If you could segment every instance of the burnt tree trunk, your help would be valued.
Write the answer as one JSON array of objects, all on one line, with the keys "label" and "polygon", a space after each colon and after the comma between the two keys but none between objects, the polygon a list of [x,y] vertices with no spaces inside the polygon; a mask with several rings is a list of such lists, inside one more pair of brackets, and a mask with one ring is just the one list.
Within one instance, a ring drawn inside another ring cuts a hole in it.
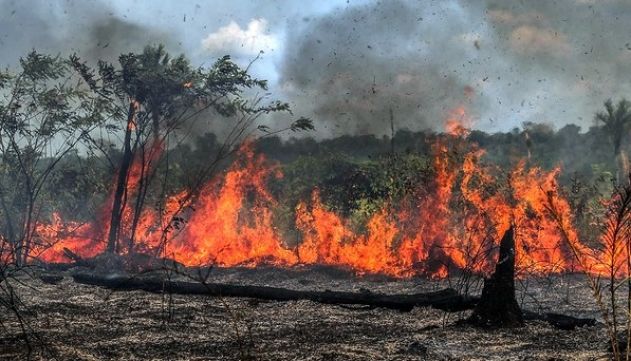
[{"label": "burnt tree trunk", "polygon": [[108,237],[107,251],[111,253],[116,253],[120,228],[123,212],[125,205],[124,199],[127,187],[129,169],[133,160],[133,154],[131,144],[131,136],[135,125],[134,120],[136,112],[136,104],[132,101],[130,104],[124,139],[124,146],[120,169],[118,174],[115,192],[113,197],[109,232]]},{"label": "burnt tree trunk", "polygon": [[483,327],[519,327],[524,325],[524,317],[515,297],[515,284],[514,280],[515,272],[515,249],[514,230],[512,225],[508,231],[504,234],[500,243],[499,256],[494,274],[490,278],[485,279],[481,297],[469,320],[472,324]]}]

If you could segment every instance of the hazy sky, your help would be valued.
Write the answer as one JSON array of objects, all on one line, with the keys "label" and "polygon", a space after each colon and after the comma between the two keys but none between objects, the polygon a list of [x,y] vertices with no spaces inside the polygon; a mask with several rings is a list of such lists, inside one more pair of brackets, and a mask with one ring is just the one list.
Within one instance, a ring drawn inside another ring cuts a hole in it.
[{"label": "hazy sky", "polygon": [[351,133],[388,133],[390,108],[397,127],[415,130],[427,128],[439,129],[452,109],[465,106],[472,119],[474,127],[489,131],[508,130],[526,121],[549,122],[558,128],[570,122],[586,127],[592,124],[593,114],[606,98],[631,97],[631,0],[490,1],[370,1],[366,0],[322,1],[216,1],[160,0],[70,1],[0,0],[0,64],[11,65],[31,49],[57,53],[77,52],[86,59],[113,58],[122,52],[141,49],[147,43],[163,42],[174,52],[185,52],[197,65],[210,64],[219,55],[230,54],[244,66],[263,49],[264,53],[251,69],[256,75],[270,80],[272,95],[292,103],[296,115],[311,116],[317,123],[319,134],[329,136]]}]

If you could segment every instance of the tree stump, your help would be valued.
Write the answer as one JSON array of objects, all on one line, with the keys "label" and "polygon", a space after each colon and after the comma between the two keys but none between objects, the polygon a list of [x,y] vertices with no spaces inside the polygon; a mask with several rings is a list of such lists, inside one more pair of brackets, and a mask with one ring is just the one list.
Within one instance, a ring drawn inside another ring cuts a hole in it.
[{"label": "tree stump", "polygon": [[472,324],[477,326],[489,328],[508,327],[519,327],[524,325],[523,315],[515,296],[515,284],[514,280],[515,270],[515,249],[514,230],[512,225],[502,237],[500,244],[499,255],[494,274],[490,278],[485,279],[483,288],[481,298],[468,321]]}]

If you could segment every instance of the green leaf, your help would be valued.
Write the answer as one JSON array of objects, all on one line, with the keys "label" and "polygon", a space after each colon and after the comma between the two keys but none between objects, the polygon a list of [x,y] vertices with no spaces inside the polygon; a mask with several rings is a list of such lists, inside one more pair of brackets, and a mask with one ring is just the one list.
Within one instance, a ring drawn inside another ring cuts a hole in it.
[{"label": "green leaf", "polygon": [[301,117],[295,121],[291,124],[290,129],[295,132],[298,131],[310,131],[315,129],[313,122],[310,118]]}]

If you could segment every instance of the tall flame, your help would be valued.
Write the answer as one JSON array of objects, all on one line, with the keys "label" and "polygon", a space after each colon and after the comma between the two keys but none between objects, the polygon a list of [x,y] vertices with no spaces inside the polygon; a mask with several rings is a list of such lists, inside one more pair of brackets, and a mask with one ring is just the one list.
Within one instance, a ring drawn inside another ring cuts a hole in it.
[{"label": "tall flame", "polygon": [[[136,236],[137,250],[157,252],[186,265],[253,266],[268,264],[285,267],[301,264],[322,264],[349,268],[360,274],[377,273],[400,277],[422,274],[443,278],[451,269],[464,269],[482,273],[492,271],[498,241],[512,223],[517,229],[517,264],[520,271],[534,273],[561,272],[580,269],[574,260],[572,247],[582,247],[571,224],[570,206],[559,190],[557,180],[559,168],[547,172],[535,167],[528,168],[524,160],[508,173],[482,163],[484,151],[474,146],[465,146],[466,129],[462,122],[466,117],[465,111],[457,108],[446,124],[449,134],[439,138],[432,147],[434,155],[433,166],[435,177],[428,191],[415,193],[399,204],[385,204],[370,217],[363,232],[355,231],[349,220],[330,210],[321,200],[319,190],[314,190],[310,199],[299,203],[295,210],[295,226],[300,235],[301,243],[295,247],[286,246],[274,220],[274,214],[279,202],[268,189],[268,181],[283,177],[280,168],[254,152],[249,144],[243,147],[237,159],[225,173],[205,185],[196,198],[184,207],[185,192],[168,198],[163,211],[145,210],[141,216]],[[109,200],[102,210],[103,216],[97,222],[82,224],[64,221],[56,214],[51,222],[38,226],[38,235],[48,247],[34,254],[44,261],[59,262],[66,260],[64,247],[83,257],[94,256],[104,250],[107,215],[112,206]],[[128,237],[132,209],[125,209],[122,237]],[[129,193],[137,186],[138,168],[130,172]],[[173,228],[172,219],[178,219],[177,230],[164,237],[164,230]],[[561,215],[550,215],[549,202],[554,202]]]}]

